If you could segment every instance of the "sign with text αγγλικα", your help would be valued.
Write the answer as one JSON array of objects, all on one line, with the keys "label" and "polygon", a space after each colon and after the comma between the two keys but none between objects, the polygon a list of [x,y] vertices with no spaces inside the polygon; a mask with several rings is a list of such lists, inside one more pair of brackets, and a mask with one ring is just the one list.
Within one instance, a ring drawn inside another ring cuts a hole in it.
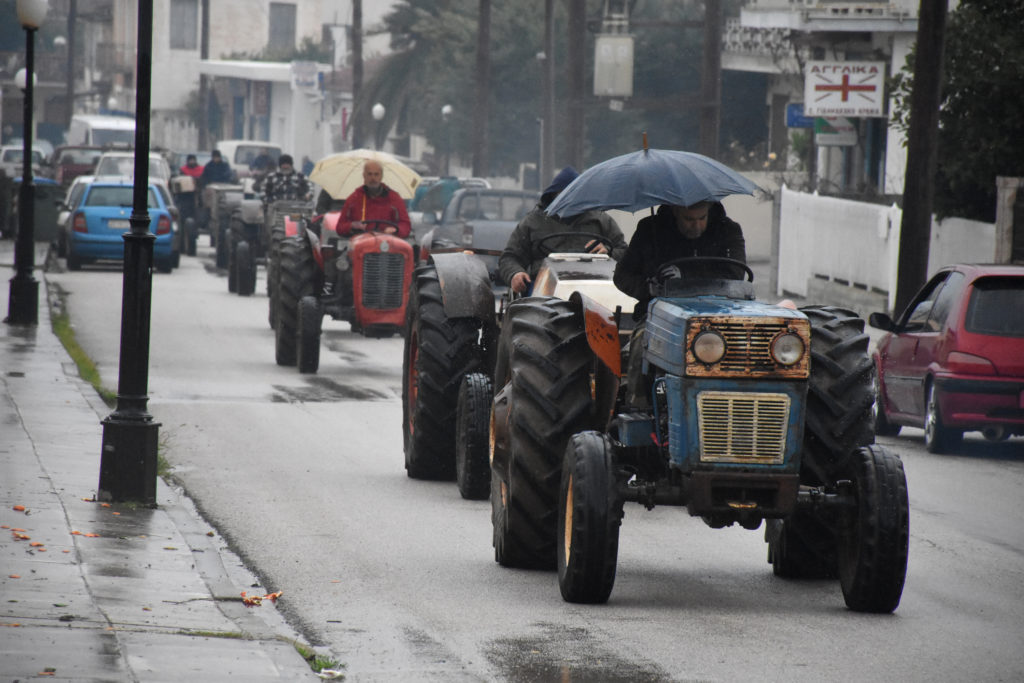
[{"label": "sign with text \u03b1\u03b3\u03b3\u03bb\u03b9\u03ba\u03b1", "polygon": [[813,61],[807,63],[805,74],[804,111],[805,116],[826,117],[884,117],[884,88],[885,62],[835,62]]}]

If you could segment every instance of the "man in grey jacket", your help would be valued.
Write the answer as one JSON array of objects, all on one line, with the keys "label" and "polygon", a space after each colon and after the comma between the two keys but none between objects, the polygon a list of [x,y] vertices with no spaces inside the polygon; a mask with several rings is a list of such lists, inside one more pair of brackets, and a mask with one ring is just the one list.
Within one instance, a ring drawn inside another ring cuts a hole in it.
[{"label": "man in grey jacket", "polygon": [[[512,290],[518,293],[527,293],[545,257],[552,252],[569,252],[610,253],[611,257],[617,260],[625,254],[627,247],[623,234],[613,218],[601,211],[588,211],[578,215],[564,218],[546,215],[545,209],[579,174],[570,166],[561,170],[550,184],[542,193],[540,202],[519,223],[513,232],[499,260],[499,273]],[[569,235],[550,239],[541,244],[540,240],[549,235],[568,232],[597,234],[606,238],[611,245],[610,251],[605,244],[591,236],[574,237]]]}]

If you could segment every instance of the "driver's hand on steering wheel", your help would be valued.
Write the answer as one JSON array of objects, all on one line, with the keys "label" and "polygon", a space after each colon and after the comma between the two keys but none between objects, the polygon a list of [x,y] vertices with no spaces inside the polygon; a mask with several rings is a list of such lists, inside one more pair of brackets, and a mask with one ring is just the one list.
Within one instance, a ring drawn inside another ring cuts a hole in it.
[{"label": "driver's hand on steering wheel", "polygon": [[361,221],[354,221],[350,224],[352,229],[361,230],[366,230],[366,224]]},{"label": "driver's hand on steering wheel", "polygon": [[596,254],[608,254],[608,250],[605,244],[599,240],[594,239],[587,243],[584,248],[585,252]]},{"label": "driver's hand on steering wheel", "polygon": [[660,280],[675,279],[681,278],[681,271],[677,264],[669,264],[661,267],[658,272],[658,277]]},{"label": "driver's hand on steering wheel", "polygon": [[397,228],[393,227],[395,226],[388,225],[384,227],[383,232],[387,234],[393,234],[397,233]]},{"label": "driver's hand on steering wheel", "polygon": [[521,293],[525,292],[532,281],[528,274],[524,271],[520,271],[514,275],[510,283],[510,287],[517,293]]}]

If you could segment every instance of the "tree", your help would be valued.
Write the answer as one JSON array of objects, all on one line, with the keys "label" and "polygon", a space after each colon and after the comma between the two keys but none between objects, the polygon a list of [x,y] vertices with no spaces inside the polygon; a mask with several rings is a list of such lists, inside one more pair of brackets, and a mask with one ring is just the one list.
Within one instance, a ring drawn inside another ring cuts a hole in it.
[{"label": "tree", "polygon": [[[1024,4],[1017,0],[963,0],[950,15],[946,26],[936,171],[934,210],[938,217],[956,216],[990,222],[995,221],[996,199],[996,176],[1024,176],[1024,66],[1024,32],[1006,28],[1024,25]],[[903,69],[893,78],[892,86],[896,102],[893,113],[894,122],[905,130],[907,125],[915,54],[912,50]]]}]

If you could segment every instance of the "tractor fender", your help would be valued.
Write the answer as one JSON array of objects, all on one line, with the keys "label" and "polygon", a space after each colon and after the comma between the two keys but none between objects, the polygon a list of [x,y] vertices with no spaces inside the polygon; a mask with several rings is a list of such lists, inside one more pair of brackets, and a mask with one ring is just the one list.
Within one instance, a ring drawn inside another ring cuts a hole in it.
[{"label": "tractor fender", "polygon": [[262,202],[258,201],[248,200],[243,200],[239,206],[242,222],[249,224],[261,224],[263,220]]},{"label": "tractor fender", "polygon": [[580,312],[585,326],[585,337],[590,348],[599,362],[595,367],[594,384],[595,415],[600,416],[603,422],[602,428],[606,429],[612,418],[622,377],[622,362],[619,330],[613,312],[593,299],[579,292],[573,292],[568,299]]},{"label": "tractor fender", "polygon": [[302,221],[302,228],[304,228],[308,243],[311,245],[314,259],[321,272],[324,271],[324,256],[322,251],[319,237],[308,225],[307,221]]},{"label": "tractor fender", "polygon": [[473,317],[485,322],[493,320],[495,305],[494,296],[489,275],[486,266],[482,260],[474,255],[462,253],[441,253],[431,255],[431,260],[436,269],[441,289],[445,315],[449,318]]}]

